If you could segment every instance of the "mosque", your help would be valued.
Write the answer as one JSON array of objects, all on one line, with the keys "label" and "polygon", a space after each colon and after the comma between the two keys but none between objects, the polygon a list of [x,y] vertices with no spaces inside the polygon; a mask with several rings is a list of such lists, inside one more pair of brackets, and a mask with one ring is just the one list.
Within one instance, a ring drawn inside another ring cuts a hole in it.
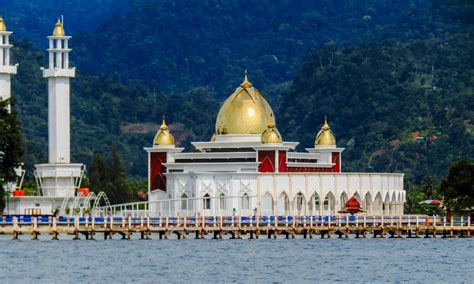
[{"label": "mosque", "polygon": [[226,100],[223,104],[216,119],[215,132],[210,141],[191,143],[198,152],[183,152],[183,148],[176,147],[174,139],[164,120],[154,139],[153,146],[144,149],[148,152],[149,208],[153,215],[165,215],[180,216],[197,214],[219,216],[260,214],[258,215],[334,215],[343,209],[349,198],[354,197],[360,202],[366,214],[403,214],[405,195],[403,188],[403,174],[395,173],[342,173],[342,153],[345,149],[337,147],[335,136],[326,120],[315,137],[313,148],[307,148],[305,152],[295,152],[298,142],[285,142],[278,130],[274,114],[269,104],[259,90],[254,87],[245,74],[244,80]]},{"label": "mosque", "polygon": [[[148,156],[148,199],[145,214],[153,216],[218,215],[336,215],[350,198],[355,197],[362,205],[365,214],[402,214],[406,196],[403,186],[403,173],[378,173],[342,172],[342,155],[344,148],[337,147],[335,135],[331,130],[329,123],[325,120],[319,132],[315,134],[314,147],[302,152],[296,152],[297,142],[284,141],[279,131],[273,110],[261,92],[253,86],[245,73],[244,80],[224,102],[217,116],[214,135],[207,141],[192,143],[197,152],[183,152],[184,148],[177,147],[173,136],[164,119],[154,139],[152,146],[144,148]],[[75,68],[69,68],[69,37],[65,34],[62,21],[58,21],[49,40],[49,64],[47,69],[43,69],[43,77],[48,80],[48,163],[36,165],[35,177],[39,188],[39,196],[22,196],[21,192],[15,190],[11,198],[9,214],[27,214],[37,210],[43,214],[50,214],[57,208],[67,206],[71,197],[77,197],[71,206],[88,194],[80,191],[80,184],[85,172],[84,165],[71,162],[70,149],[70,79],[75,77]],[[10,98],[10,77],[16,73],[17,66],[10,66],[9,37],[4,22],[0,19],[0,99]],[[86,198],[80,203],[89,202]]]}]

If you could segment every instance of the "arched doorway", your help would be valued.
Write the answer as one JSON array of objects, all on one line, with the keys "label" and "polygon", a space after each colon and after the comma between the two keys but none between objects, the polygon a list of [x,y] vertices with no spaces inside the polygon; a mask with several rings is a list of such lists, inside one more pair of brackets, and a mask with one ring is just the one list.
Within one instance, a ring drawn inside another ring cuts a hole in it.
[{"label": "arched doorway", "polygon": [[263,195],[261,205],[261,212],[260,214],[264,216],[272,216],[275,214],[274,209],[274,203],[272,195],[268,192],[267,192]]},{"label": "arched doorway", "polygon": [[224,193],[222,193],[219,195],[218,202],[219,215],[226,215],[227,205],[227,201],[226,197]]},{"label": "arched doorway", "polygon": [[289,213],[289,198],[286,192],[282,192],[277,201],[277,214],[280,215],[288,215]]},{"label": "arched doorway", "polygon": [[363,208],[366,212],[366,214],[372,214],[372,198],[370,192],[367,192],[364,198],[363,207]]},{"label": "arched doorway", "polygon": [[336,207],[336,200],[332,192],[328,192],[324,200],[323,207],[323,214],[326,215],[335,215]]},{"label": "arched doorway", "polygon": [[184,193],[183,193],[180,198],[181,200],[181,204],[180,208],[181,212],[180,214],[184,216],[187,216],[189,206],[188,201],[188,196]]},{"label": "arched doorway", "polygon": [[382,214],[385,215],[389,215],[390,213],[390,197],[389,193],[386,193],[385,197],[382,204]]},{"label": "arched doorway", "polygon": [[339,210],[344,210],[345,208],[345,204],[348,200],[348,197],[346,193],[344,192],[340,195],[340,199]]},{"label": "arched doorway", "polygon": [[372,206],[372,212],[370,213],[378,215],[383,214],[382,210],[382,206],[383,202],[382,197],[380,192],[377,193]]},{"label": "arched doorway", "polygon": [[293,201],[293,206],[294,214],[299,215],[305,215],[306,213],[306,200],[304,196],[301,192],[298,192]]},{"label": "arched doorway", "polygon": [[319,216],[317,215],[322,215],[321,208],[321,201],[319,195],[315,192],[314,192],[309,203],[309,213],[312,215]]}]

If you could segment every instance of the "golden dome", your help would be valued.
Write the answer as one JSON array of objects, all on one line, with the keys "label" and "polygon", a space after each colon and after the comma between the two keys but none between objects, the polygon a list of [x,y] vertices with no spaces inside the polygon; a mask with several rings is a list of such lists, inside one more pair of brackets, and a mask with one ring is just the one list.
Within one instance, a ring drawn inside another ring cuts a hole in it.
[{"label": "golden dome", "polygon": [[281,135],[275,125],[276,124],[270,124],[266,127],[268,128],[262,133],[261,139],[261,143],[268,144],[280,144],[282,143],[282,139]]},{"label": "golden dome", "polygon": [[174,137],[173,137],[168,128],[165,121],[165,119],[163,116],[163,121],[161,126],[154,138],[154,140],[153,144],[156,145],[161,145],[165,146],[175,145]]},{"label": "golden dome", "polygon": [[53,36],[65,36],[65,32],[63,26],[63,25],[59,19],[58,18],[58,22],[57,22],[53,31]]},{"label": "golden dome", "polygon": [[318,133],[315,140],[315,146],[336,146],[336,140],[334,135],[330,128],[329,123],[328,125],[327,120],[325,117],[325,122],[321,129]]},{"label": "golden dome", "polygon": [[252,86],[247,77],[247,73],[245,73],[244,81],[224,103],[219,111],[216,122],[216,129],[215,133],[218,135],[233,134],[262,134],[269,124],[275,124],[275,119],[274,114],[270,106],[266,100],[258,90]]},{"label": "golden dome", "polygon": [[8,30],[7,29],[4,21],[2,17],[0,17],[0,32],[4,32]]}]

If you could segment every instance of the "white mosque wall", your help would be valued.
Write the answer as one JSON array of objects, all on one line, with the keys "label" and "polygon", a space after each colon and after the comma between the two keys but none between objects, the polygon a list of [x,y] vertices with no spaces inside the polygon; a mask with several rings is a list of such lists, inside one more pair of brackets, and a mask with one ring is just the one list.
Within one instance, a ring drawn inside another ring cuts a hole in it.
[{"label": "white mosque wall", "polygon": [[403,188],[403,174],[362,173],[216,173],[168,173],[167,178],[167,192],[161,191],[154,191],[150,193],[150,207],[152,215],[190,216],[199,215],[213,216],[218,215],[252,215],[256,213],[262,215],[336,215],[339,211],[344,209],[344,204],[351,196],[356,196],[361,203],[366,215],[381,214],[390,215],[403,214],[403,205],[405,201],[405,192]]}]

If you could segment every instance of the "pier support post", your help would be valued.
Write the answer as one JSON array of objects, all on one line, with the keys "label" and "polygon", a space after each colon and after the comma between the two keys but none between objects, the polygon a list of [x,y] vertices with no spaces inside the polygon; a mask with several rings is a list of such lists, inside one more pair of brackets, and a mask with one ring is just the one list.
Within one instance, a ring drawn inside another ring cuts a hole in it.
[{"label": "pier support post", "polygon": [[74,240],[80,240],[79,233],[79,231],[77,230],[75,230],[74,235],[75,235],[73,239]]}]

